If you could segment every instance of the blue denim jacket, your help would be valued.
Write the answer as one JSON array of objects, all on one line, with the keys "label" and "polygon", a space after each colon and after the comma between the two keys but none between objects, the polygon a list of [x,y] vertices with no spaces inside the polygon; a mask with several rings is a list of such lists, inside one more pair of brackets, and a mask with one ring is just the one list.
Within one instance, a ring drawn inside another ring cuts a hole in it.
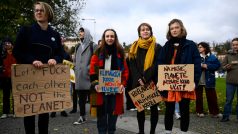
[{"label": "blue denim jacket", "polygon": [[214,88],[215,86],[215,71],[219,69],[221,65],[219,61],[216,56],[210,53],[206,55],[205,59],[202,59],[203,63],[202,61],[203,64],[207,64],[207,69],[205,71],[205,76],[206,88]]}]

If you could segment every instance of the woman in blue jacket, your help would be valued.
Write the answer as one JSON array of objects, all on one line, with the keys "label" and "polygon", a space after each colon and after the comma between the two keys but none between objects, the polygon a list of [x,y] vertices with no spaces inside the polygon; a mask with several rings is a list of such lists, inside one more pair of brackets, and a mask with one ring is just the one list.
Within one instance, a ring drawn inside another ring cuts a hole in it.
[{"label": "woman in blue jacket", "polygon": [[217,101],[217,96],[215,88],[215,71],[218,70],[221,65],[219,61],[216,57],[216,56],[211,53],[210,49],[209,44],[205,42],[202,42],[198,44],[198,48],[200,53],[202,64],[201,62],[202,74],[199,83],[199,85],[197,89],[196,90],[196,108],[197,116],[200,117],[204,117],[203,104],[203,89],[205,88],[207,100],[208,104],[209,112],[211,115],[211,116],[216,118],[221,117],[221,113],[220,115],[219,112]]}]

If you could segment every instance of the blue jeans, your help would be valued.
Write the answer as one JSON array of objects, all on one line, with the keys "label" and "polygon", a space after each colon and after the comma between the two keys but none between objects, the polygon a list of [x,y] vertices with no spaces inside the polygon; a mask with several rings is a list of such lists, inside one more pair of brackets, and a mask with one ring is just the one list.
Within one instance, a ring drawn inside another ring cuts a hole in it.
[{"label": "blue jeans", "polygon": [[180,113],[179,107],[179,103],[177,101],[175,104],[175,113]]},{"label": "blue jeans", "polygon": [[104,114],[103,112],[102,116],[98,116],[97,119],[97,123],[98,133],[101,134],[107,134],[108,131],[108,134],[114,134],[116,130],[117,115],[113,115],[113,112],[115,108],[116,100],[116,95],[104,95],[103,98],[103,108]]},{"label": "blue jeans", "polygon": [[[234,84],[226,83],[226,104],[225,102],[223,117],[229,118],[230,113],[231,115],[232,109],[232,104],[235,93],[237,90],[237,100],[238,98],[238,85],[236,84]],[[237,118],[238,120],[238,103],[237,101],[236,110]]]}]

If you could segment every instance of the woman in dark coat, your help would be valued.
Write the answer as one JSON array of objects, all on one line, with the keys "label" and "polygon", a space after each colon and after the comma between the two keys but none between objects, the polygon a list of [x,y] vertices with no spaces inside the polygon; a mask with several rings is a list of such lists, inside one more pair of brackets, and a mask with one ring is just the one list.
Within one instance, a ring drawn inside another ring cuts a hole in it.
[{"label": "woman in dark coat", "polygon": [[[18,63],[25,64],[31,64],[37,68],[41,68],[44,64],[48,64],[49,66],[53,66],[59,63],[62,63],[64,51],[61,42],[61,38],[58,32],[57,32],[48,24],[54,19],[54,14],[53,10],[50,5],[44,2],[36,2],[34,5],[34,15],[36,22],[32,26],[28,27],[22,27],[19,32],[16,40],[16,44],[13,50],[13,53]],[[48,134],[49,115],[48,113],[39,114],[38,124],[38,128],[39,134]],[[29,116],[24,117],[24,125],[26,134],[35,134],[35,115]]]},{"label": "woman in dark coat", "polygon": [[[167,34],[167,38],[168,40],[163,47],[160,54],[158,58],[158,64],[168,64],[166,65],[173,64],[194,64],[194,81],[197,86],[198,83],[200,78],[201,72],[201,59],[196,45],[193,41],[186,39],[187,33],[185,28],[181,20],[177,19],[173,19],[168,23],[169,28]],[[188,131],[189,123],[189,108],[190,100],[194,100],[195,98],[195,91],[190,92],[186,91],[164,91],[160,94],[164,97],[166,107],[165,116],[164,123],[165,121],[165,126],[166,134],[170,134],[172,133],[173,123],[173,118],[175,107],[175,102],[179,102],[179,107],[181,116],[180,121],[180,128],[182,132],[186,132]]]},{"label": "woman in dark coat", "polygon": [[[130,75],[131,81],[130,79],[132,89],[133,89],[141,85],[143,85],[147,84],[151,82],[157,83],[157,79],[156,62],[156,58],[158,54],[161,47],[160,45],[156,43],[156,39],[153,35],[152,27],[147,23],[144,23],[140,24],[137,30],[138,30],[139,39],[133,43],[130,49],[129,54],[129,61]],[[157,104],[150,107],[151,111],[151,119],[150,117],[151,125],[150,134],[154,134],[158,120],[158,111],[157,107],[158,105]],[[145,113],[144,109],[143,111],[139,112],[137,112],[137,118],[139,129],[139,134],[144,134]]]}]

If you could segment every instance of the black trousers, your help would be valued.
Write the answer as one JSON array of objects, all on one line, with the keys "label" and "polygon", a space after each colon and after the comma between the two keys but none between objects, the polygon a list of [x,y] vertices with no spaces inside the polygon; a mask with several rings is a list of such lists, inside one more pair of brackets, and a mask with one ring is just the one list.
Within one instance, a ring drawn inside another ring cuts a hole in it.
[{"label": "black trousers", "polygon": [[135,108],[135,107],[132,100],[131,101],[131,97],[130,97],[128,92],[129,92],[127,88],[125,89],[126,103],[126,109],[129,110],[133,108]]},{"label": "black trousers", "polygon": [[[150,119],[151,125],[150,134],[154,134],[155,133],[156,125],[157,127],[158,117],[159,115],[157,106],[159,105],[152,105],[154,106],[150,107],[151,112]],[[139,134],[144,134],[144,130],[145,116],[145,112],[144,110],[140,112],[137,112],[137,118],[139,129]]]},{"label": "black trousers", "polygon": [[[190,100],[188,99],[182,99],[179,103],[180,114],[181,116],[180,123],[180,127],[181,131],[187,132],[188,130],[190,117],[189,114],[189,108]],[[171,131],[173,127],[173,118],[175,107],[175,102],[165,102],[166,108],[164,121],[165,123],[165,130],[169,130]]]},{"label": "black trousers", "polygon": [[[45,114],[39,114],[38,119],[38,129],[39,133],[37,134],[48,134],[49,117],[49,114],[47,113],[43,113]],[[24,117],[24,121],[25,133],[28,134],[35,134],[35,115],[31,116]]]},{"label": "black trousers", "polygon": [[90,90],[76,90],[77,94],[78,92],[79,102],[80,112],[80,116],[85,116],[86,114],[86,105],[87,99],[90,93]]},{"label": "black trousers", "polygon": [[11,78],[3,78],[2,80],[3,84],[2,82],[3,90],[3,114],[9,114],[10,112],[10,96],[12,89]]},{"label": "black trousers", "polygon": [[72,93],[73,107],[73,111],[77,111],[78,95],[78,94],[76,90],[75,89],[75,83],[72,83],[72,87],[73,91]]}]

